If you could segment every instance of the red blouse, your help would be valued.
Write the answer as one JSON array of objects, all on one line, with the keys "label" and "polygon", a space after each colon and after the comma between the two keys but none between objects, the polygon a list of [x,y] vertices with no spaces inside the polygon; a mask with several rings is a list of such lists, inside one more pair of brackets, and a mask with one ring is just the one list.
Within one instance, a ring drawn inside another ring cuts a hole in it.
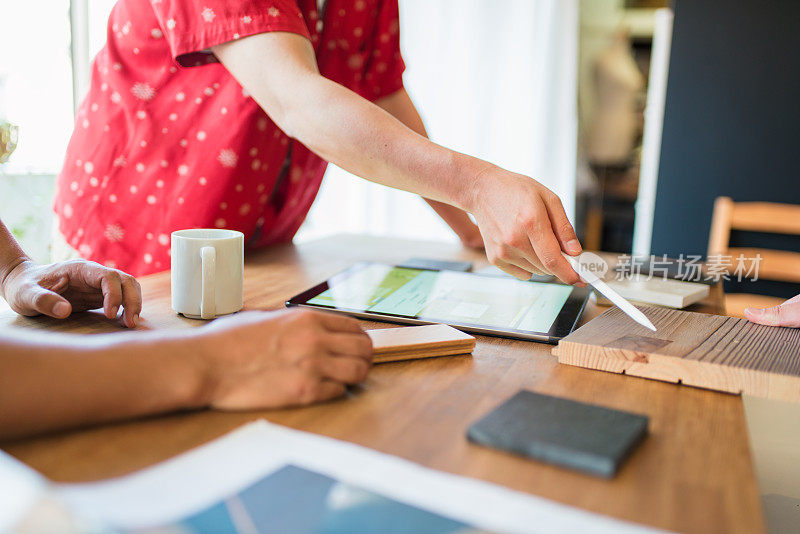
[{"label": "red blouse", "polygon": [[397,0],[328,0],[321,15],[314,0],[119,0],[110,15],[106,44],[94,61],[89,92],[79,109],[63,169],[57,180],[55,207],[62,236],[84,257],[140,276],[169,268],[169,234],[176,229],[200,227],[215,227],[242,230],[249,248],[290,240],[301,225],[317,193],[327,162],[282,132],[208,50],[213,45],[272,30],[293,32],[311,39],[321,74],[373,101],[401,89],[404,64],[400,54]]}]

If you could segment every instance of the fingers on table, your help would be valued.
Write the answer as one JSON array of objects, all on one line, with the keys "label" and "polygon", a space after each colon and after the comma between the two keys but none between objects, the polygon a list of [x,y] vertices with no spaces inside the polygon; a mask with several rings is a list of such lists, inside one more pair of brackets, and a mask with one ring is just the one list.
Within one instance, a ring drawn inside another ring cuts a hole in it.
[{"label": "fingers on table", "polygon": [[106,317],[111,318],[116,318],[119,308],[122,304],[122,299],[123,293],[120,275],[114,271],[110,271],[99,274],[100,278],[100,286],[103,296],[103,307]]},{"label": "fingers on table", "polygon": [[131,276],[115,270],[108,270],[98,266],[94,275],[95,279],[99,279],[99,285],[103,295],[103,307],[106,317],[114,319],[117,315],[120,307],[124,307],[123,322],[129,327],[134,327],[142,308],[142,298],[141,289],[137,281]]},{"label": "fingers on table", "polygon": [[800,294],[797,295],[789,299],[782,304],[782,305],[793,304],[791,303],[796,303],[800,304]]},{"label": "fingers on table", "polygon": [[321,375],[315,372],[299,371],[295,374],[288,373],[284,378],[283,384],[286,386],[286,397],[281,402],[288,404],[296,404],[303,405],[332,399],[341,396],[345,393],[347,385],[344,381],[332,379]]},{"label": "fingers on table", "polygon": [[345,384],[356,384],[361,382],[366,379],[371,366],[369,361],[363,358],[343,356],[330,354],[315,356],[310,360],[310,364],[319,375],[323,379],[331,380]]},{"label": "fingers on table", "polygon": [[366,361],[371,361],[373,350],[372,342],[368,335],[364,333],[329,333],[324,335],[324,343],[330,353],[335,355],[362,359]]},{"label": "fingers on table", "polygon": [[129,275],[123,273],[122,277],[123,303],[124,309],[123,320],[126,326],[132,328],[136,326],[140,312],[141,313],[143,300],[142,295],[141,286],[135,278]]},{"label": "fingers on table", "polygon": [[30,291],[25,292],[27,302],[27,307],[34,312],[60,319],[67,318],[70,314],[72,309],[70,303],[65,299],[56,293],[37,285],[33,285]]},{"label": "fingers on table", "polygon": [[345,383],[326,379],[314,381],[302,387],[299,399],[301,402],[306,404],[325,401],[341,397],[345,392],[347,387]]},{"label": "fingers on table", "polygon": [[345,332],[365,334],[363,329],[358,321],[351,317],[331,313],[317,312],[315,315],[326,330],[334,332]]},{"label": "fingers on table", "polygon": [[769,326],[800,327],[800,301],[793,298],[779,306],[764,309],[758,308],[747,308],[745,311],[745,317],[752,322]]},{"label": "fingers on table", "polygon": [[340,396],[345,393],[347,385],[357,384],[365,380],[371,367],[371,357],[336,354],[323,350],[303,358],[299,363],[300,374],[290,381],[291,402],[305,404],[332,399]]},{"label": "fingers on table", "polygon": [[356,319],[340,315],[308,311],[292,314],[299,321],[297,333],[303,338],[297,340],[300,353],[306,354],[299,361],[300,366],[309,376],[349,384],[359,383],[365,379],[371,366],[373,350],[371,339],[364,331]]}]

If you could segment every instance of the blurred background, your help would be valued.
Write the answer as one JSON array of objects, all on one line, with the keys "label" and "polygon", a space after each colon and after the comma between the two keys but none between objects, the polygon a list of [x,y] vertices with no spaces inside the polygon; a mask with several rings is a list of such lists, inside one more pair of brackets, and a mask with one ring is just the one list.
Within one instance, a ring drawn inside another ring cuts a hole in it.
[{"label": "blurred background", "polygon": [[[407,67],[404,81],[434,141],[538,179],[560,195],[586,249],[643,254],[707,254],[715,198],[728,195],[735,201],[766,201],[800,204],[795,167],[800,74],[794,54],[799,47],[800,3],[790,0],[731,2],[719,0],[400,0],[402,46]],[[16,149],[0,167],[0,215],[37,261],[48,261],[51,227],[50,208],[54,175],[59,171],[73,122],[73,110],[86,89],[91,59],[104,44],[107,18],[114,0],[0,0],[0,120],[7,149],[18,127]],[[296,239],[302,241],[341,231],[451,241],[456,239],[419,197],[370,184],[331,165],[315,205]],[[800,250],[800,236],[753,235],[735,230],[728,231],[731,246],[741,241],[783,250]],[[800,293],[800,275],[787,280],[767,282],[756,291],[780,297]]]},{"label": "blurred background", "polygon": [[[800,181],[798,173],[800,2],[792,0],[399,0],[406,85],[434,141],[537,179],[558,193],[586,249],[632,254],[708,256],[738,252],[769,255],[757,283],[726,281],[726,313],[736,315],[747,305],[773,305],[800,292]],[[52,187],[72,129],[74,111],[86,89],[92,59],[105,42],[106,22],[115,0],[0,0],[0,215],[36,261],[50,260]],[[454,242],[455,238],[419,197],[372,184],[331,166],[314,207],[295,240],[304,241],[343,231]],[[797,499],[786,499],[788,489],[773,481],[792,479],[786,466],[773,461],[759,476],[772,532],[796,531]]]}]

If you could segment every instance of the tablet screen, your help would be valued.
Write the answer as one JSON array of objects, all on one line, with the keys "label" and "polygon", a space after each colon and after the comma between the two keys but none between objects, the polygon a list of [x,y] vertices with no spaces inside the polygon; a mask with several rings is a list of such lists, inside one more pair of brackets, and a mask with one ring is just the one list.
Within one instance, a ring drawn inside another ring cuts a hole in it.
[{"label": "tablet screen", "polygon": [[329,288],[306,301],[312,305],[416,318],[452,324],[475,324],[507,330],[548,333],[574,288],[559,284],[530,282],[504,277],[482,276],[464,272],[419,270],[379,264],[366,264],[363,269],[347,272],[347,277],[335,277],[328,282]]}]

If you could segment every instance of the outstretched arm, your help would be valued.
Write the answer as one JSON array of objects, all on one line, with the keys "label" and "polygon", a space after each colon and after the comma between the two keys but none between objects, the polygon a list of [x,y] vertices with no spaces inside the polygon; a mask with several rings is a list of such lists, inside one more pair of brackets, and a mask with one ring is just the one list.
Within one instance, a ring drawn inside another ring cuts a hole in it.
[{"label": "outstretched arm", "polygon": [[210,325],[180,332],[143,332],[88,336],[49,334],[34,337],[6,332],[0,333],[0,440],[42,432],[178,410],[206,407],[229,410],[258,409],[302,404],[329,399],[343,394],[347,385],[364,380],[371,365],[372,344],[355,319],[305,310],[291,310],[279,312],[248,312],[213,321]]},{"label": "outstretched arm", "polygon": [[490,261],[508,273],[523,279],[538,271],[551,272],[567,283],[579,283],[579,277],[560,253],[579,254],[581,248],[558,197],[533,179],[504,170],[487,162],[446,149],[414,132],[384,110],[342,86],[319,75],[311,42],[299,35],[281,31],[251,36],[213,47],[212,51],[284,132],[302,142],[317,154],[354,174],[378,183],[418,194],[426,198],[451,205],[473,214],[480,229]]},{"label": "outstretched arm", "polygon": [[[445,221],[465,246],[475,248],[482,248],[484,244],[478,228],[469,217],[467,213],[453,206],[435,200],[425,199],[441,219]],[[404,88],[375,102],[375,104],[389,113],[414,132],[427,138],[428,136],[425,126],[413,102]]]}]

